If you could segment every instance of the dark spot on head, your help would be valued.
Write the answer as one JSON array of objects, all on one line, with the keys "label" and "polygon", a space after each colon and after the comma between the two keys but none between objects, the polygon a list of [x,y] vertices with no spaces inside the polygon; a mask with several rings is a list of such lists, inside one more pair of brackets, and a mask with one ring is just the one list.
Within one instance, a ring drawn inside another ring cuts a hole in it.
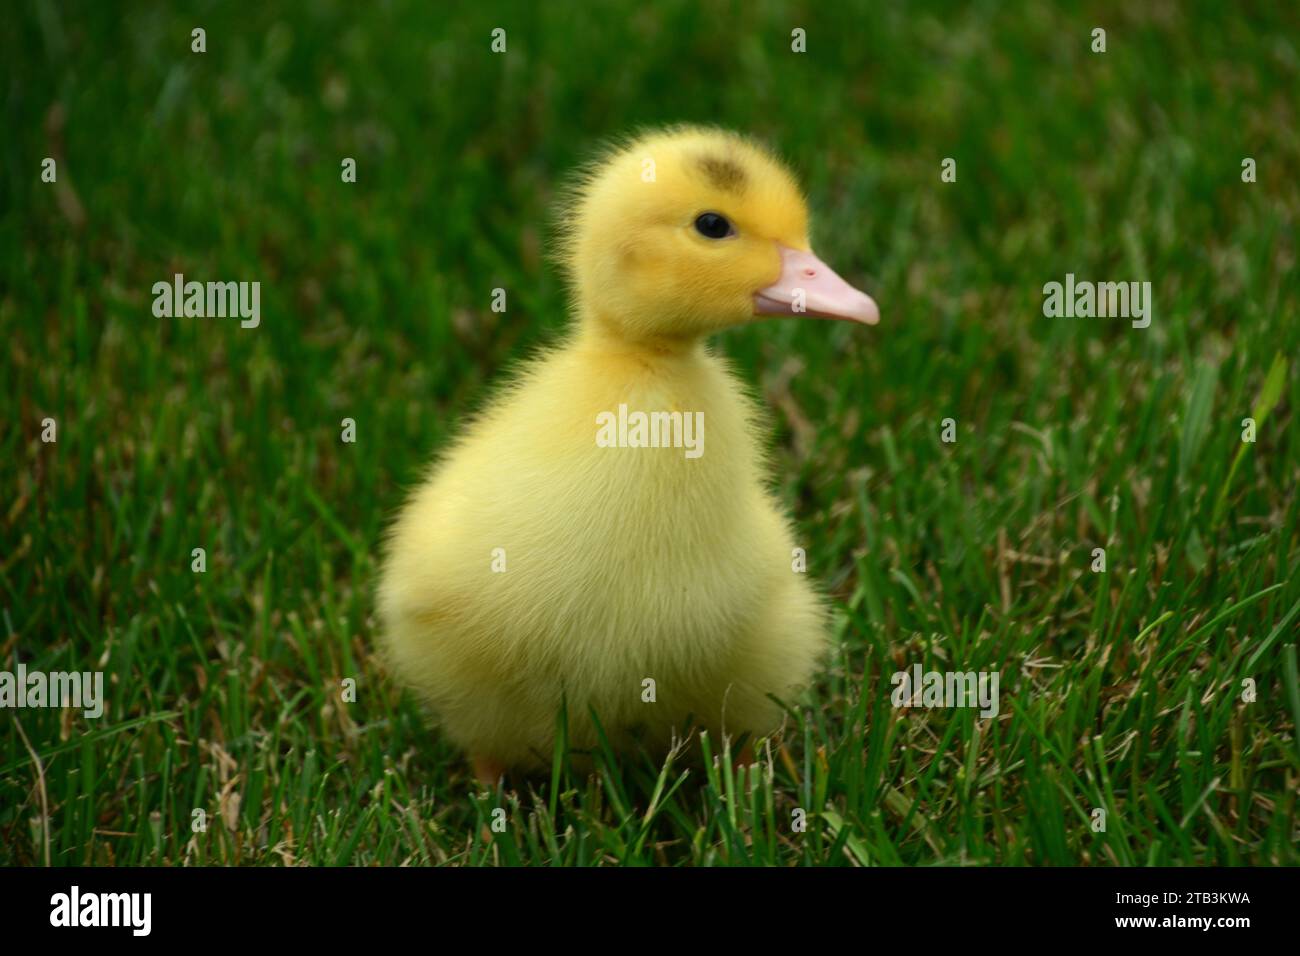
[{"label": "dark spot on head", "polygon": [[712,185],[718,189],[736,194],[743,192],[746,182],[746,172],[735,160],[709,155],[699,157],[696,161],[698,166]]}]

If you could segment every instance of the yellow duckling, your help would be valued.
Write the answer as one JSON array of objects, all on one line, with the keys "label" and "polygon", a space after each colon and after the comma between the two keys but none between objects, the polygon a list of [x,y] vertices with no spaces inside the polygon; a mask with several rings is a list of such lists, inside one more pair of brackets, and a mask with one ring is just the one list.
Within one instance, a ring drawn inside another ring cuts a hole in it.
[{"label": "yellow duckling", "polygon": [[707,335],[761,316],[802,314],[875,324],[878,308],[810,252],[806,206],[790,173],[768,153],[740,136],[712,129],[675,128],[643,136],[611,152],[592,168],[571,199],[563,251],[571,282],[575,322],[566,343],[527,366],[450,448],[406,505],[392,531],[378,595],[384,647],[394,672],[422,695],[451,739],[470,754],[478,779],[492,784],[506,768],[531,769],[550,764],[562,702],[573,749],[593,748],[597,740],[590,709],[617,746],[634,736],[661,749],[690,721],[718,736],[771,733],[783,716],[769,695],[787,700],[809,681],[826,641],[826,608],[803,575],[792,570],[793,533],[766,485],[755,408],[741,383],[703,343]]}]

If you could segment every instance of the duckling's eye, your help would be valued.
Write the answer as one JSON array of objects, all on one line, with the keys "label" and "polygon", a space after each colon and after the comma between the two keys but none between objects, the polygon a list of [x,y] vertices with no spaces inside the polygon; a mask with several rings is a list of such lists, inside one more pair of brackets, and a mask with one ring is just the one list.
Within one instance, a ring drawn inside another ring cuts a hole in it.
[{"label": "duckling's eye", "polygon": [[695,221],[695,228],[702,235],[711,239],[721,239],[736,234],[732,224],[722,215],[711,212],[706,212],[699,215]]}]

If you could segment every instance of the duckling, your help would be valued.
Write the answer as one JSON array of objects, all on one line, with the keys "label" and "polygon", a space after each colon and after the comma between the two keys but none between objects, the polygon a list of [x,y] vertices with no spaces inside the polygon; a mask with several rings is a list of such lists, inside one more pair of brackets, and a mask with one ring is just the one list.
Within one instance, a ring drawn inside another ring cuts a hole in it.
[{"label": "duckling", "polygon": [[[690,721],[713,736],[768,735],[780,726],[785,702],[808,683],[828,640],[827,608],[804,574],[792,570],[795,537],[767,483],[757,408],[728,364],[704,344],[712,333],[768,316],[804,316],[877,323],[877,304],[831,271],[809,248],[807,207],[793,176],[772,154],[741,135],[709,128],[670,127],[615,146],[585,172],[562,217],[560,258],[568,274],[573,322],[565,340],[528,364],[452,444],[404,506],[390,532],[377,595],[383,647],[393,672],[422,696],[448,737],[469,755],[478,780],[492,786],[506,770],[538,770],[550,763],[562,705],[571,749],[582,752],[599,742],[592,712],[613,744],[667,748]],[[696,423],[695,454],[684,448],[688,421]]]}]

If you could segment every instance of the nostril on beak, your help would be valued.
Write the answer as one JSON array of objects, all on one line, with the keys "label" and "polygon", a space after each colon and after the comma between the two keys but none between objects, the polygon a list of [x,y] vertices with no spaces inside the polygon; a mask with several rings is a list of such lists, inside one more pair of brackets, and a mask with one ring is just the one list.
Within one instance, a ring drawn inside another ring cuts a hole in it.
[{"label": "nostril on beak", "polygon": [[809,278],[813,278],[816,274],[815,270],[811,268],[807,268],[803,270],[805,277]]}]

